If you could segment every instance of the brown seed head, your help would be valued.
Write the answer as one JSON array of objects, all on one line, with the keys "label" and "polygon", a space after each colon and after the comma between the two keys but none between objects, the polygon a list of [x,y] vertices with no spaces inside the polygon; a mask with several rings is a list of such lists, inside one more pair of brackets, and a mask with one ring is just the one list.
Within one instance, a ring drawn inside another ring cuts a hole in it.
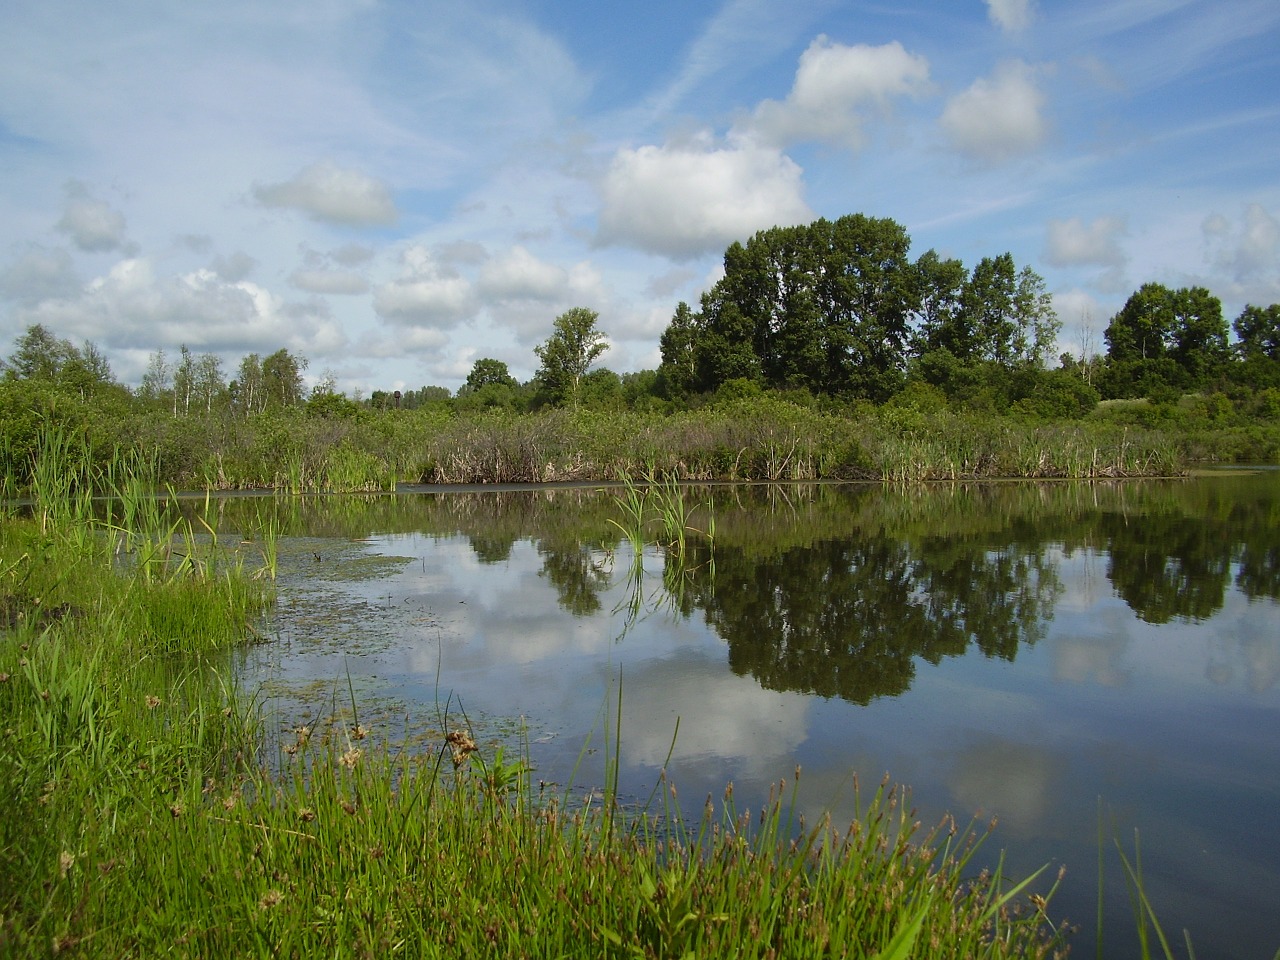
[{"label": "brown seed head", "polygon": [[354,769],[362,755],[362,751],[356,748],[352,748],[343,754],[340,758],[339,762],[350,769]]}]

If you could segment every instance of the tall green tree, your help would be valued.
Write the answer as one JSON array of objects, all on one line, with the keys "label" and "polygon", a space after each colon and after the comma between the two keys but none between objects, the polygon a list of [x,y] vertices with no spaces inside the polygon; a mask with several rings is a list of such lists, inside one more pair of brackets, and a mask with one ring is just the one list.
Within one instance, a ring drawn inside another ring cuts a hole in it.
[{"label": "tall green tree", "polygon": [[542,344],[534,348],[541,364],[535,378],[542,390],[554,404],[577,403],[581,382],[588,369],[610,347],[607,338],[597,327],[598,315],[594,310],[575,306],[555,319],[553,334]]},{"label": "tall green tree", "polygon": [[973,345],[976,358],[991,361],[1002,367],[1010,367],[1017,350],[1017,326],[1014,316],[1014,302],[1017,284],[1016,268],[1011,254],[1005,253],[995,257],[985,257],[975,266],[962,295],[963,310],[973,334]]},{"label": "tall green tree", "polygon": [[662,392],[669,398],[684,397],[697,390],[698,383],[698,369],[696,348],[700,329],[692,309],[682,300],[677,306],[672,318],[660,339],[660,348],[662,360],[658,373]]},{"label": "tall green tree", "polygon": [[464,384],[458,391],[457,408],[461,410],[477,408],[497,408],[513,410],[520,406],[519,384],[511,375],[505,362],[491,358],[481,358],[476,361]]},{"label": "tall green tree", "polygon": [[1228,331],[1220,300],[1203,287],[1183,288],[1175,293],[1173,305],[1174,317],[1173,340],[1171,354],[1184,372],[1187,385],[1193,389],[1203,388],[1220,375],[1229,356]]},{"label": "tall green tree", "polygon": [[1028,266],[1024,266],[1018,274],[1013,303],[1014,324],[1018,332],[1015,336],[1015,362],[1038,368],[1043,367],[1047,357],[1051,356],[1062,326],[1043,278]]},{"label": "tall green tree", "polygon": [[15,379],[56,381],[67,366],[79,358],[79,352],[69,339],[60,338],[41,324],[33,324],[16,340],[16,349],[8,359],[6,375]]},{"label": "tall green tree", "polygon": [[1280,304],[1273,304],[1265,308],[1252,305],[1247,305],[1232,324],[1237,337],[1236,351],[1240,361],[1239,377],[1241,383],[1257,390],[1280,388]]},{"label": "tall green tree", "polygon": [[859,214],[797,227],[777,227],[757,233],[746,244],[734,243],[724,253],[725,276],[703,298],[698,316],[678,315],[669,331],[667,361],[692,354],[698,389],[713,390],[733,379],[757,380],[769,386],[882,399],[896,390],[904,369],[909,325],[919,299],[915,274],[907,256],[910,241],[904,229],[892,220],[871,218]]},{"label": "tall green tree", "polygon": [[299,405],[304,399],[304,387],[302,373],[308,366],[308,360],[303,357],[294,356],[286,349],[281,349],[263,359],[261,367],[263,392],[266,404],[289,407]]},{"label": "tall green tree", "polygon": [[700,303],[700,313],[694,317],[699,331],[694,347],[694,359],[697,372],[697,387],[700,392],[708,392],[734,380],[758,382],[762,376],[760,356],[754,343],[755,326],[733,301],[718,297],[716,290],[703,294]]},{"label": "tall green tree", "polygon": [[224,378],[221,359],[215,354],[206,352],[201,354],[196,358],[195,363],[193,387],[198,402],[203,405],[206,414],[211,413],[214,405],[225,395],[227,388]]},{"label": "tall green tree", "polygon": [[41,324],[33,324],[16,340],[15,349],[5,365],[5,378],[12,380],[21,380],[44,384],[64,393],[72,393],[86,399],[109,389],[114,393],[120,390],[107,358],[96,345],[87,340],[78,348],[69,339],[61,338]]},{"label": "tall green tree", "polygon": [[904,227],[890,219],[855,214],[830,222],[821,219],[811,227],[813,251],[810,269],[816,271],[816,308],[823,334],[824,376],[827,391],[882,401],[901,388],[911,319],[919,305],[919,291],[913,266],[908,259],[910,239]]},{"label": "tall green tree", "polygon": [[1174,390],[1199,389],[1220,373],[1228,356],[1227,330],[1219,300],[1203,288],[1170,289],[1158,283],[1147,283],[1132,295],[1110,322],[1104,334],[1108,347],[1102,387],[1104,395],[1116,397],[1148,396]]},{"label": "tall green tree", "polygon": [[1280,362],[1280,304],[1273,304],[1265,308],[1252,305],[1247,305],[1233,323],[1233,327],[1238,338],[1238,350],[1244,357],[1259,357]]},{"label": "tall green tree", "polygon": [[1101,383],[1103,395],[1118,397],[1131,397],[1147,395],[1170,387],[1178,377],[1177,368],[1169,356],[1173,336],[1174,316],[1172,307],[1173,291],[1158,283],[1146,283],[1130,296],[1119,312],[1112,318],[1103,335],[1107,345],[1106,364]]},{"label": "tall green tree", "polygon": [[237,371],[236,378],[231,382],[230,391],[234,403],[245,416],[262,411],[266,404],[261,357],[256,353],[251,353],[243,357]]},{"label": "tall green tree", "polygon": [[150,355],[147,367],[140,384],[138,395],[144,402],[157,405],[164,402],[172,389],[173,368],[163,349],[158,349]]},{"label": "tall green tree", "polygon": [[934,350],[944,349],[958,359],[969,360],[976,354],[975,338],[967,323],[968,315],[962,308],[962,298],[968,278],[968,272],[960,260],[952,258],[944,259],[931,249],[917,259],[915,266],[917,289],[917,308],[913,347],[918,356]]},{"label": "tall green tree", "polygon": [[476,360],[461,390],[472,393],[489,386],[504,387],[515,389],[518,385],[516,380],[510,375],[508,366],[505,362],[490,358],[483,358]]},{"label": "tall green tree", "polygon": [[180,357],[174,373],[174,383],[173,412],[174,416],[189,414],[191,401],[196,389],[196,362],[194,356],[186,345],[182,344],[180,348]]}]

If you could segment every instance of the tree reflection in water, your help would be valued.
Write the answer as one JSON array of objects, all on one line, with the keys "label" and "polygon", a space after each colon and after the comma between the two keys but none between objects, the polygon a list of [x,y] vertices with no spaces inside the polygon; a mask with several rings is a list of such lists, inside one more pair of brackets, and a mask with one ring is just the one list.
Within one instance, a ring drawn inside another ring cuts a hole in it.
[{"label": "tree reflection in water", "polygon": [[[719,513],[717,543],[692,540],[685,555],[665,555],[664,583],[680,583],[682,592],[667,605],[687,618],[697,611],[727,644],[730,669],[770,689],[803,692],[865,704],[878,697],[899,695],[911,687],[917,658],[932,664],[975,647],[985,655],[1013,661],[1021,645],[1041,640],[1062,591],[1058,559],[1080,549],[1105,555],[1110,585],[1141,619],[1151,623],[1206,620],[1222,608],[1234,565],[1237,586],[1247,597],[1280,597],[1280,526],[1275,521],[1275,484],[1152,484],[1098,488],[1079,486],[888,491],[851,488],[774,488],[766,493],[736,494],[741,522]],[[787,514],[781,523],[759,522],[780,510]]]},{"label": "tree reflection in water", "polygon": [[963,550],[923,551],[903,541],[881,536],[864,539],[830,540],[754,560],[741,548],[717,548],[714,575],[696,576],[694,604],[729,647],[729,665],[736,673],[753,675],[766,688],[809,692],[865,704],[876,698],[906,692],[915,676],[915,657],[936,663],[944,657],[961,655],[974,643],[987,655],[1013,660],[1020,644],[1038,640],[1060,589],[1055,570],[1042,553],[1011,547],[991,551],[976,543]]},{"label": "tree reflection in water", "polygon": [[[975,647],[987,656],[1013,660],[1021,646],[1041,639],[1062,590],[1057,570],[1060,559],[1082,550],[1105,559],[1106,576],[1117,596],[1147,623],[1207,620],[1221,609],[1232,582],[1245,597],[1280,599],[1280,472],[1197,481],[980,485],[892,488],[870,485],[764,485],[699,488],[691,500],[715,503],[715,546],[691,535],[685,554],[662,553],[664,593],[643,602],[685,619],[701,614],[728,645],[730,667],[772,689],[804,691],[861,703],[903,693],[914,679],[916,658],[933,663]],[[601,595],[621,580],[643,582],[610,561],[622,547],[612,493],[587,487],[445,493],[397,497],[226,501],[218,505],[219,523],[252,530],[269,508],[281,532],[359,537],[406,532],[468,537],[479,563],[506,563],[515,542],[531,541],[541,558],[542,574],[565,610],[584,618],[602,612]],[[692,517],[691,526],[706,528],[705,518]]]}]

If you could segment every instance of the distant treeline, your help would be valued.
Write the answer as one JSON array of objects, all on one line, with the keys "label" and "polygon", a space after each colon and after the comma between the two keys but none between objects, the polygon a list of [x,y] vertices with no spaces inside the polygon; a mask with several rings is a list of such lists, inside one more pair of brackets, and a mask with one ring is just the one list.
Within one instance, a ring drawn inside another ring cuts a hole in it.
[{"label": "distant treeline", "polygon": [[283,350],[245,356],[230,375],[215,354],[155,351],[136,390],[119,383],[101,350],[88,341],[78,346],[41,325],[29,327],[0,366],[0,456],[10,481],[22,484],[43,429],[72,429],[102,458],[128,448],[151,452],[161,480],[184,485],[284,487],[290,489],[383,489],[397,481],[482,482],[600,479],[655,471],[702,479],[915,479],[1006,476],[1116,476],[1177,471],[1189,460],[1277,460],[1280,447],[1280,305],[1246,307],[1228,330],[1220,301],[1203,288],[1173,289],[1149,282],[1132,295],[1105,328],[1105,353],[1064,353],[1047,365],[1062,326],[1040,276],[1005,253],[982,259],[972,270],[931,250],[911,261],[907,232],[892,220],[855,215],[798,227],[772,228],[726,250],[723,276],[694,309],[679,303],[661,341],[660,368],[621,375],[596,364],[610,346],[595,311],[577,307],[554,319],[548,339],[534,349],[540,365],[532,380],[520,384],[500,359],[480,358],[456,394],[441,386],[349,397],[328,373],[306,389],[307,358]]}]

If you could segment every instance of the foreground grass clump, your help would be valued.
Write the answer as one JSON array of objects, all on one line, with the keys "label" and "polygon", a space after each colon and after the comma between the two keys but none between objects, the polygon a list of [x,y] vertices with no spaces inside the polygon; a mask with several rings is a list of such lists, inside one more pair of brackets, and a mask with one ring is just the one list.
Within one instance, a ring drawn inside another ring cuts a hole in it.
[{"label": "foreground grass clump", "polygon": [[[897,793],[883,787],[843,837],[824,824],[793,839],[780,796],[757,816],[733,816],[731,801],[687,828],[680,820],[621,819],[615,807],[541,797],[521,766],[493,756],[485,763],[465,732],[453,731],[435,752],[415,759],[362,750],[360,728],[332,729],[325,739],[298,728],[289,772],[274,778],[190,781],[138,808],[127,843],[49,844],[40,887],[40,913],[5,920],[12,945],[127,956],[584,956],[883,957],[915,955],[946,957],[1046,956],[1058,943],[1042,913],[1044,901],[987,874],[970,875],[976,836],[947,825],[920,837]],[[35,920],[33,930],[13,920]]]}]

